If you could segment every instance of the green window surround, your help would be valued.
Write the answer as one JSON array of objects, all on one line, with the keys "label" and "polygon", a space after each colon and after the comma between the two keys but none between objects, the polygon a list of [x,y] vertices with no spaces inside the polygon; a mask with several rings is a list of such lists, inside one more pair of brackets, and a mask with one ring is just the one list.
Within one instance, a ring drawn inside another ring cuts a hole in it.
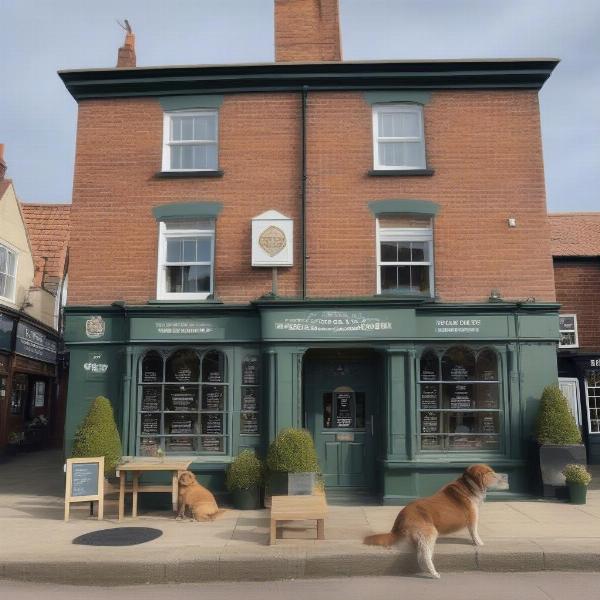
[{"label": "green window surround", "polygon": [[387,200],[380,200],[369,202],[369,207],[372,213],[376,216],[387,214],[413,214],[433,217],[439,212],[439,205],[433,201],[414,199],[389,199]]},{"label": "green window surround", "polygon": [[163,96],[158,99],[164,111],[188,110],[199,109],[219,109],[223,102],[223,95],[193,95],[171,96]]},{"label": "green window surround", "polygon": [[375,104],[400,102],[409,103],[414,103],[423,105],[428,104],[431,98],[431,92],[423,91],[383,90],[381,91],[372,91],[364,92],[363,96],[366,102],[371,105]]},{"label": "green window surround", "polygon": [[153,215],[157,221],[162,221],[183,218],[216,218],[221,211],[223,207],[222,203],[214,201],[206,201],[202,202],[195,202],[173,203],[157,206],[153,208]]}]

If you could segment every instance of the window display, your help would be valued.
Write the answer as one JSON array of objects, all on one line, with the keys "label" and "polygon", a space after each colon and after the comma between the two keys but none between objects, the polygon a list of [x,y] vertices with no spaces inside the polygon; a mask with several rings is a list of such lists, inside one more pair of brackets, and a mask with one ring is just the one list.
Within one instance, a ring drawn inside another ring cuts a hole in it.
[{"label": "window display", "polygon": [[420,447],[422,451],[497,451],[501,450],[502,420],[498,359],[496,353],[488,348],[477,350],[464,346],[455,346],[441,352],[431,349],[424,351],[419,362],[419,379]]},{"label": "window display", "polygon": [[228,388],[225,357],[223,353],[213,350],[202,353],[192,349],[181,349],[164,356],[157,351],[149,351],[142,360],[139,380],[140,399],[138,435],[138,453],[143,456],[156,456],[159,449],[172,455],[221,454],[227,452],[227,440]]}]

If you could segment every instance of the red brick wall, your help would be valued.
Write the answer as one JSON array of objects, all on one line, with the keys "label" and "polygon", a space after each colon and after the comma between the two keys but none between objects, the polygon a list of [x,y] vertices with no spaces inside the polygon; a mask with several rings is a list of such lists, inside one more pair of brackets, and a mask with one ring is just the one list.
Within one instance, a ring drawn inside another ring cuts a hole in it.
[{"label": "red brick wall", "polygon": [[275,58],[277,62],[304,62],[337,61],[341,60],[341,54],[338,0],[275,0],[275,11],[274,15],[275,29]]},{"label": "red brick wall", "polygon": [[[313,297],[373,295],[376,288],[375,221],[367,206],[370,200],[397,198],[433,200],[441,207],[435,222],[435,271],[438,296],[445,301],[484,301],[494,287],[507,299],[534,297],[539,300],[554,300],[554,283],[546,213],[537,94],[529,91],[435,92],[425,111],[428,163],[437,172],[431,177],[368,177],[367,172],[372,166],[371,108],[360,93],[313,93],[308,98],[308,171],[307,194],[308,295]],[[249,301],[271,290],[271,270],[250,268],[250,219],[268,209],[275,209],[295,219],[295,268],[280,269],[279,292],[283,295],[299,295],[301,278],[300,233],[300,95],[279,93],[226,96],[220,111],[220,166],[225,172],[224,178],[159,179],[153,176],[161,169],[162,137],[162,110],[156,99],[87,100],[80,102],[72,216],[69,304],[106,304],[118,299],[137,304],[155,298],[158,231],[151,210],[156,205],[178,201],[218,200],[225,206],[217,221],[215,289],[218,297],[227,302]],[[518,228],[509,229],[505,221],[509,216],[517,218]]]},{"label": "red brick wall", "polygon": [[583,261],[574,259],[566,261],[560,260],[554,262],[557,301],[561,303],[560,313],[577,315],[579,342],[580,348],[591,351],[600,351],[600,260],[592,261]]}]

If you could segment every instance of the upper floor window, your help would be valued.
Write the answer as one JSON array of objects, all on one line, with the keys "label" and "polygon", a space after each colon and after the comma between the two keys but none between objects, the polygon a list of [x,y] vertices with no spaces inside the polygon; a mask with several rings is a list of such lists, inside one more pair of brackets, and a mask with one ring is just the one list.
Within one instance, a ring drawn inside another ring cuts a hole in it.
[{"label": "upper floor window", "polygon": [[160,222],[160,230],[158,266],[157,299],[205,299],[213,293],[214,239],[214,220],[197,221],[174,220]]},{"label": "upper floor window", "polygon": [[16,279],[17,261],[17,253],[13,250],[4,245],[0,244],[0,296],[12,302],[15,300]]},{"label": "upper floor window", "polygon": [[390,169],[397,170],[426,169],[423,117],[423,111],[422,106],[415,104],[381,104],[373,106],[373,145],[374,169]]},{"label": "upper floor window", "polygon": [[381,228],[378,221],[377,274],[377,293],[397,293],[433,295],[433,244],[432,232],[430,228]]},{"label": "upper floor window", "polygon": [[562,315],[559,315],[559,329],[560,331],[559,348],[578,348],[579,346],[578,342],[577,319],[576,314],[566,314]]},{"label": "upper floor window", "polygon": [[164,117],[163,142],[163,171],[210,171],[218,169],[218,110],[194,110],[186,111],[165,112]]}]

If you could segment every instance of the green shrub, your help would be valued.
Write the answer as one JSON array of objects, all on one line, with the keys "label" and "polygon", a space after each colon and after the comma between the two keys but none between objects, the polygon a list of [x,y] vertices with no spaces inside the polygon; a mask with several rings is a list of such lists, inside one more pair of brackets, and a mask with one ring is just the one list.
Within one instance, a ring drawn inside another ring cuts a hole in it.
[{"label": "green shrub", "polygon": [[98,396],[92,403],[88,413],[76,433],[72,453],[72,457],[97,457],[104,456],[105,460],[104,465],[105,474],[113,473],[122,455],[122,447],[119,433],[115,421],[111,403],[106,397]]},{"label": "green shrub", "polygon": [[565,477],[567,483],[575,483],[582,484],[588,486],[592,479],[591,475],[583,465],[577,464],[569,464],[564,469],[562,473]]},{"label": "green shrub", "polygon": [[267,468],[271,471],[294,473],[303,472],[311,472],[320,473],[320,469],[317,454],[311,434],[307,430],[301,429],[288,428],[280,431],[276,438],[270,444],[267,456]]},{"label": "green shrub", "polygon": [[581,443],[581,434],[578,428],[575,420],[569,408],[566,398],[557,385],[546,386],[543,392],[537,419],[536,435],[537,439],[540,444],[558,444],[562,445],[577,444]]},{"label": "green shrub", "polygon": [[226,475],[226,486],[228,491],[249,489],[254,486],[260,486],[263,479],[263,465],[261,461],[252,450],[246,449],[241,452],[228,467]]}]

